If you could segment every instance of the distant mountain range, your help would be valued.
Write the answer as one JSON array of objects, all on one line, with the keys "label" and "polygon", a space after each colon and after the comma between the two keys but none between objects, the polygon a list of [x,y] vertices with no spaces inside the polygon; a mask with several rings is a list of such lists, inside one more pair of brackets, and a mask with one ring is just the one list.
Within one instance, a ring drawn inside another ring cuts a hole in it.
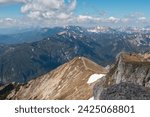
[{"label": "distant mountain range", "polygon": [[[118,30],[106,27],[83,28],[78,26],[65,26],[67,27],[44,28],[39,30],[26,32],[25,33],[13,34],[13,36],[18,38],[13,39],[10,35],[10,39],[0,38],[2,44],[0,44],[0,82],[4,83],[17,82],[24,83],[34,78],[44,74],[52,70],[76,57],[81,56],[85,57],[101,65],[106,66],[114,63],[117,54],[122,51],[138,53],[145,53],[150,51],[150,35],[147,31],[135,32],[130,33],[125,31]],[[20,40],[19,42],[18,37]]]},{"label": "distant mountain range", "polygon": [[149,37],[150,31],[149,25],[143,28],[131,27],[124,27],[114,28],[103,26],[99,26],[95,27],[85,28],[77,26],[65,26],[63,27],[46,28],[42,28],[20,29],[1,29],[0,27],[0,44],[16,44],[25,43],[29,43],[41,40],[48,37],[53,36],[59,33],[62,34],[60,33],[64,34],[63,33],[72,31],[73,34],[74,30],[76,33],[84,35],[86,34],[97,33],[109,33],[119,34],[123,33],[136,35],[134,34],[139,33],[140,33]]}]

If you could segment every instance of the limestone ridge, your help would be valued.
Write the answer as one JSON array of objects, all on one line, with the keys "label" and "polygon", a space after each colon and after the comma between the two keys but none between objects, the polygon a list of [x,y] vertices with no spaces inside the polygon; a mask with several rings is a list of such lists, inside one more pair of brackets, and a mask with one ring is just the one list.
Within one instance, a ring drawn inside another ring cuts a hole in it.
[{"label": "limestone ridge", "polygon": [[[112,70],[112,71],[110,69],[110,71],[106,77],[109,81],[108,84],[114,83],[110,81],[112,77],[112,81],[113,80],[115,84],[117,84],[121,82],[129,82],[136,83],[140,85],[142,85],[148,87],[149,87],[150,73],[150,63],[149,59],[150,61],[149,55],[139,55],[135,54],[121,53],[118,58],[117,61],[117,63]],[[111,72],[115,69],[115,71],[112,75]]]},{"label": "limestone ridge", "polygon": [[117,57],[115,65],[110,69],[110,70],[103,81],[99,81],[94,87],[94,91],[95,99],[100,99],[100,96],[103,90],[105,90],[110,87],[116,84],[118,84],[124,82],[129,82],[146,87],[150,87],[150,54],[143,54],[145,55],[138,54],[124,53],[120,53]]},{"label": "limestone ridge", "polygon": [[48,73],[37,78],[32,80],[26,84],[22,85],[18,88],[18,90],[13,89],[9,95],[8,95],[6,99],[26,99],[24,100],[31,99],[41,99],[45,100],[50,99],[58,100],[73,99],[73,100],[84,99],[86,100],[92,97],[93,93],[92,89],[94,84],[89,85],[87,82],[89,78],[91,75],[96,73],[103,74],[107,73],[107,69],[106,71],[102,66],[100,66],[88,59],[83,57],[77,57],[75,58],[69,62],[62,65],[56,69]]}]

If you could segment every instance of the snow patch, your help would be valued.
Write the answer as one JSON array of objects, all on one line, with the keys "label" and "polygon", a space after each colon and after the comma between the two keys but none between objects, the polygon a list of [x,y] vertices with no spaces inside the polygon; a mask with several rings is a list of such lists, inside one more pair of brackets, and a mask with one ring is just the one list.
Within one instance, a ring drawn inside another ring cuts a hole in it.
[{"label": "snow patch", "polygon": [[74,34],[73,37],[74,39],[78,39],[77,38]]},{"label": "snow patch", "polygon": [[102,26],[98,26],[87,30],[88,32],[97,33],[103,32],[104,33],[109,31],[109,28],[107,27],[102,27],[104,26],[100,27]]},{"label": "snow patch", "polygon": [[88,32],[97,33],[98,33],[100,32],[95,29],[89,29]]},{"label": "snow patch", "polygon": [[59,32],[58,35],[63,35],[67,33],[67,31],[62,31],[64,32]]},{"label": "snow patch", "polygon": [[90,100],[94,100],[94,97],[89,98],[91,99],[87,99]]},{"label": "snow patch", "polygon": [[106,75],[104,74],[95,74],[91,75],[87,83],[90,84],[96,81]]}]

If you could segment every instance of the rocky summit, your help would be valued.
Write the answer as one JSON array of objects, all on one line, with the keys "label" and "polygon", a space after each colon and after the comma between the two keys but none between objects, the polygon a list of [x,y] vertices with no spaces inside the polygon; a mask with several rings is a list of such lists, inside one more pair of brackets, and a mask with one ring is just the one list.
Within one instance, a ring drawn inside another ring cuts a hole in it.
[{"label": "rocky summit", "polygon": [[123,83],[116,84],[112,86],[107,88],[106,90],[102,91],[102,92],[99,98],[102,100],[150,100],[150,88],[147,88],[143,86],[132,83],[122,82]]},{"label": "rocky summit", "polygon": [[[103,91],[108,89],[109,90],[108,88],[112,87],[113,91],[114,90],[112,86],[118,84],[122,83],[123,82],[128,83],[128,82],[145,87],[150,87],[150,54],[143,54],[145,55],[138,54],[124,53],[120,53],[117,57],[116,63],[112,67],[108,73],[103,80],[98,81],[94,87],[94,98],[97,99],[101,99],[101,94]],[[133,88],[131,91],[132,94],[132,90],[134,90]],[[121,85],[120,85],[121,87],[123,86]],[[117,90],[114,91],[117,92]]]},{"label": "rocky summit", "polygon": [[86,100],[92,97],[93,95],[93,91],[92,91],[94,83],[96,82],[94,82],[90,84],[87,83],[89,79],[92,74],[106,74],[107,72],[107,70],[97,64],[86,58],[82,57],[77,57],[75,58],[69,62],[62,65],[56,69],[50,72],[35,79],[34,79],[27,83],[18,87],[13,89],[6,97],[6,99],[16,99],[20,100],[24,99],[26,100],[31,99],[35,99],[50,100],[48,99],[55,100],[81,100]]}]

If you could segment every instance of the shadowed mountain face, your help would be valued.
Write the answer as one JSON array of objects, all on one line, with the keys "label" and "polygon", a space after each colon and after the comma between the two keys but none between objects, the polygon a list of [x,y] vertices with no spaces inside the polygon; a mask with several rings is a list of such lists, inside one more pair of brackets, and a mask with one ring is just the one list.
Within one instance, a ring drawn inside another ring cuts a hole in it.
[{"label": "shadowed mountain face", "polygon": [[6,50],[3,53],[0,58],[0,75],[1,81],[5,83],[14,81],[17,82],[25,82],[30,80],[33,78],[52,70],[62,64],[77,56],[81,56],[79,55],[85,56],[92,59],[92,60],[99,61],[98,63],[100,63],[100,62],[103,58],[96,54],[91,47],[89,47],[81,40],[68,39],[59,37],[53,37],[55,38],[50,38],[37,42],[29,44],[27,44],[15,45],[10,47]]},{"label": "shadowed mountain face", "polygon": [[0,82],[0,87],[4,85],[4,84]]},{"label": "shadowed mountain face", "polygon": [[93,96],[92,90],[94,83],[94,82],[90,84],[87,83],[89,79],[92,74],[105,74],[108,72],[104,68],[93,62],[83,57],[77,57],[75,58],[69,62],[66,63],[54,70],[31,81],[26,84],[22,85],[18,88],[18,87],[11,91],[11,93],[7,94],[6,100],[7,99],[41,99],[46,100],[50,99],[61,100],[82,100],[82,99],[86,100]]},{"label": "shadowed mountain face", "polygon": [[10,84],[4,86],[0,86],[0,100],[2,100],[6,99],[6,97],[10,94],[8,93],[12,93],[10,92],[16,88],[17,90],[17,84],[10,83]]},{"label": "shadowed mountain face", "polygon": [[0,44],[0,81],[4,83],[14,82],[12,81],[23,83],[48,72],[56,68],[66,62],[78,56],[83,56],[90,59],[95,62],[101,65],[105,66],[113,63],[117,54],[122,51],[133,52],[139,53],[140,52],[145,52],[150,51],[148,38],[140,35],[131,34],[128,34],[124,32],[119,32],[109,29],[109,31],[103,32],[94,33],[86,30],[86,29],[80,27],[70,26],[71,27],[62,28],[46,29],[46,28],[42,30],[44,35],[45,35],[45,39],[38,41],[30,43],[17,44],[13,45]]}]

